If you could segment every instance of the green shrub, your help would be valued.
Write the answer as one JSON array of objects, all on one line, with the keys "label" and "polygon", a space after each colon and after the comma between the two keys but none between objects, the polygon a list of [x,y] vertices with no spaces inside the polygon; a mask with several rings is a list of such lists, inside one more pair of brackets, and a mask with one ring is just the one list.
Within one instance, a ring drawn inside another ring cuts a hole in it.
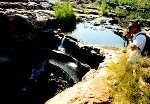
[{"label": "green shrub", "polygon": [[115,11],[116,14],[121,15],[127,16],[131,13],[127,11],[128,10],[122,9],[117,6],[114,11]]},{"label": "green shrub", "polygon": [[150,14],[148,10],[150,9],[150,2],[147,1],[149,0],[102,0],[106,2],[111,2],[112,3],[117,2],[119,4],[128,5],[132,7],[134,7],[138,9],[139,8],[143,9],[147,9],[147,11],[146,12],[136,11],[137,10],[133,11],[129,11],[122,9],[118,7],[116,7],[114,11],[115,11],[116,14],[121,15],[127,16],[128,19],[150,19]]},{"label": "green shrub", "polygon": [[140,13],[141,18],[146,19],[150,19],[150,11],[149,13],[145,13],[141,12]]},{"label": "green shrub", "polygon": [[113,99],[112,100],[112,104],[149,104],[150,102],[150,85],[145,83],[143,80],[144,73],[143,68],[139,65],[141,64],[132,64],[129,62],[128,61],[128,56],[127,54],[123,56],[121,56],[121,57],[118,62],[119,63],[113,63],[108,67],[108,71],[112,71],[110,72],[114,73],[112,77],[111,75],[111,80],[108,84],[110,89],[111,95]]},{"label": "green shrub", "polygon": [[57,2],[55,4],[54,11],[54,15],[58,21],[60,26],[63,30],[68,30],[74,28],[76,24],[76,17],[71,4],[70,2],[65,2],[61,3]]},{"label": "green shrub", "polygon": [[121,14],[121,9],[118,7],[115,8],[115,13],[117,14]]},{"label": "green shrub", "polygon": [[109,11],[110,13],[110,8],[108,4],[104,1],[103,0],[100,6],[100,10],[99,15],[102,15],[100,16],[104,15],[108,15]]},{"label": "green shrub", "polygon": [[133,11],[129,12],[129,13],[127,17],[129,19],[150,19],[150,13],[145,13],[138,11],[134,12],[136,11]]}]

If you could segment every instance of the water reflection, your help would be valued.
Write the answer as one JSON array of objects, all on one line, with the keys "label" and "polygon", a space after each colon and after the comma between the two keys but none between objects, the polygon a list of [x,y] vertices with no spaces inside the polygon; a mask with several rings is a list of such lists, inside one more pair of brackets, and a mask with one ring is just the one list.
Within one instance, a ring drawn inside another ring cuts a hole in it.
[{"label": "water reflection", "polygon": [[71,35],[76,38],[81,40],[82,41],[86,44],[91,45],[100,45],[109,46],[120,47],[124,47],[125,41],[124,39],[114,33],[110,28],[116,29],[117,28],[121,28],[117,25],[108,25],[110,24],[106,22],[110,19],[101,22],[101,20],[97,19],[95,20],[90,21],[82,22],[76,25],[76,29],[71,33],[68,35]]}]

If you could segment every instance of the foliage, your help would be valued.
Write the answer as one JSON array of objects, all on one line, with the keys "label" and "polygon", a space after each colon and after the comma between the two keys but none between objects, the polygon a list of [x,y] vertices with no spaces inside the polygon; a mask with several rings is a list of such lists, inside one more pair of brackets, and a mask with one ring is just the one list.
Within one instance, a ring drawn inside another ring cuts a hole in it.
[{"label": "foliage", "polygon": [[76,23],[76,17],[71,4],[70,2],[65,2],[61,3],[59,2],[55,2],[54,13],[54,15],[60,24],[60,27],[63,29],[70,29],[74,27],[75,27]]},{"label": "foliage", "polygon": [[131,11],[130,13],[129,11],[129,16],[128,14],[127,19],[139,19],[139,17],[138,12]]},{"label": "foliage", "polygon": [[120,8],[118,7],[115,8],[115,13],[117,14],[121,14],[122,13]]},{"label": "foliage", "polygon": [[141,18],[146,19],[150,19],[150,11],[149,13],[145,13],[141,12],[140,13]]},{"label": "foliage", "polygon": [[130,14],[126,17],[129,19],[150,19],[150,13],[146,13],[138,11],[139,12],[136,12],[132,11],[128,13]]},{"label": "foliage", "polygon": [[[135,8],[135,10],[130,10],[132,11],[128,10],[125,10],[125,8],[123,9],[118,6],[116,7],[114,11],[119,15],[122,15],[127,16],[128,19],[136,19],[134,18],[139,19],[150,19],[150,11],[149,13],[150,7],[150,2],[147,1],[149,0],[102,0],[103,2],[110,3],[115,3],[114,6],[116,3],[121,6],[125,6],[125,7],[127,6],[131,8]],[[100,12],[101,14],[104,12]],[[104,10],[106,10],[105,8]]]},{"label": "foliage", "polygon": [[87,17],[89,12],[87,7],[85,7],[84,10],[85,17]]},{"label": "foliage", "polygon": [[111,80],[108,84],[110,89],[111,95],[113,97],[112,102],[112,104],[146,104],[150,103],[150,85],[145,83],[143,79],[143,76],[145,76],[143,69],[144,68],[140,65],[142,64],[133,64],[128,61],[128,55],[124,53],[125,55],[120,58],[118,62],[119,63],[113,63],[108,67],[108,71],[112,71],[110,72],[114,73],[112,77],[111,75]]},{"label": "foliage", "polygon": [[115,11],[116,14],[126,16],[128,20],[129,19],[150,19],[150,13],[149,12],[147,13],[139,11],[134,12],[136,11],[128,11],[124,9],[122,9],[117,6],[114,11]]},{"label": "foliage", "polygon": [[102,15],[100,16],[105,15],[106,15],[110,12],[110,8],[108,4],[104,1],[103,0],[100,6],[100,11],[99,15]]},{"label": "foliage", "polygon": [[129,13],[127,10],[119,8],[120,7],[116,7],[115,10],[116,15],[117,14],[126,16],[130,14]]},{"label": "foliage", "polygon": [[104,1],[111,2],[118,2],[120,4],[129,5],[134,7],[145,8],[150,9],[150,4],[149,0],[106,0]]}]

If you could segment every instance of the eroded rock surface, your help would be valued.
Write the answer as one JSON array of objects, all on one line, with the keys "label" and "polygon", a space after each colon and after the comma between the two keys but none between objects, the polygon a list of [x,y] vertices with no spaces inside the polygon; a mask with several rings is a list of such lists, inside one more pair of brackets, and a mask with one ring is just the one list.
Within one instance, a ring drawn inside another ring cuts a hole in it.
[{"label": "eroded rock surface", "polygon": [[[1,93],[4,99],[14,99],[11,102],[12,103],[17,104],[43,104],[47,100],[65,89],[72,86],[76,83],[80,81],[85,74],[92,68],[90,67],[97,67],[98,63],[102,61],[101,57],[99,53],[100,50],[95,50],[94,48],[83,45],[79,50],[76,49],[79,53],[73,54],[72,46],[73,47],[79,47],[80,42],[74,41],[75,39],[67,37],[65,41],[65,46],[66,50],[71,50],[67,52],[72,53],[68,57],[67,53],[59,54],[61,53],[57,53],[58,47],[61,43],[63,35],[58,33],[58,24],[56,20],[53,15],[53,11],[51,11],[53,5],[41,2],[0,2],[0,29],[1,27],[0,36],[0,54],[1,80],[2,89],[4,93]],[[72,68],[72,72],[64,69],[67,67],[77,67],[76,69]],[[81,53],[82,53],[84,59],[76,57]],[[93,61],[89,62],[87,58],[84,57],[91,57]],[[67,66],[63,67],[62,63],[67,62]],[[8,100],[4,103],[10,103]],[[72,77],[74,73],[75,73],[75,77]],[[96,66],[94,64],[96,61]],[[1,76],[5,75],[5,77]],[[68,44],[73,43],[70,45]],[[87,55],[83,54],[86,53]]]}]

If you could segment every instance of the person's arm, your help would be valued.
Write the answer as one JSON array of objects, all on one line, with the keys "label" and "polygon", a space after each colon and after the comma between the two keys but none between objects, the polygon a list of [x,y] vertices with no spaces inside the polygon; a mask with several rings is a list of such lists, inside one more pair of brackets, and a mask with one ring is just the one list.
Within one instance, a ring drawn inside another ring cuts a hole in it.
[{"label": "person's arm", "polygon": [[134,44],[132,39],[133,37],[131,33],[127,30],[125,32],[126,35],[125,35],[128,40],[130,49],[133,51],[137,49],[138,47]]},{"label": "person's arm", "polygon": [[132,38],[133,38],[131,34],[128,32],[127,32],[126,36],[129,42],[130,40],[132,43]]},{"label": "person's arm", "polygon": [[124,32],[125,36],[126,37],[128,41],[132,41],[133,36],[132,35],[130,31],[128,30],[130,29],[126,29]]},{"label": "person's arm", "polygon": [[[134,41],[133,39],[133,44],[139,49],[142,51],[145,45],[146,41],[146,36],[144,35],[138,35]],[[134,48],[134,46],[131,47]]]},{"label": "person's arm", "polygon": [[128,32],[127,31],[126,36],[127,37],[130,47],[130,49],[133,51],[137,49],[138,47],[134,44],[133,43],[133,39],[132,41],[133,36]]},{"label": "person's arm", "polygon": [[131,51],[133,51],[139,48],[135,45],[135,44],[131,42],[130,45]]}]

